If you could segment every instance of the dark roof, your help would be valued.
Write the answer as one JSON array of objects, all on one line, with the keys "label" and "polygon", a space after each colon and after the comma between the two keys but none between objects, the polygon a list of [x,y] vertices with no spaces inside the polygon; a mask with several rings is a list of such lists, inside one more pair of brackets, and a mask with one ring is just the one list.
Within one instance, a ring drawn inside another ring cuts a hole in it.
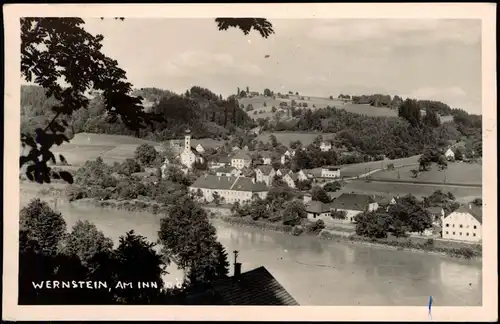
[{"label": "dark roof", "polygon": [[217,190],[232,190],[241,191],[262,192],[268,190],[267,186],[263,183],[259,182],[254,182],[253,178],[241,177],[231,177],[208,175],[207,174],[200,177],[190,186],[194,188],[199,188]]},{"label": "dark roof", "polygon": [[268,175],[274,170],[272,166],[266,165],[261,165],[256,168],[261,171],[264,175]]},{"label": "dark roof", "polygon": [[390,204],[392,199],[393,199],[392,197],[380,195],[375,195],[371,198],[380,205],[386,206]]},{"label": "dark roof", "polygon": [[267,151],[263,151],[259,153],[262,158],[272,158],[273,156],[273,154],[271,152]]},{"label": "dark roof", "polygon": [[369,204],[375,202],[372,197],[368,195],[351,193],[352,194],[344,193],[334,200],[332,204],[332,208],[337,209],[347,209],[354,210],[363,211],[367,208]]},{"label": "dark roof", "polygon": [[286,168],[281,168],[277,171],[281,171],[280,172],[282,175],[283,176],[289,173],[290,173],[291,170]]},{"label": "dark roof", "polygon": [[331,207],[330,204],[326,204],[319,201],[309,201],[305,206],[306,211],[311,213],[315,213],[318,214],[330,211]]},{"label": "dark roof", "polygon": [[463,205],[461,206],[456,210],[453,212],[466,213],[467,213],[471,215],[481,224],[482,224],[482,208],[476,206],[472,204],[468,205]]},{"label": "dark roof", "polygon": [[322,169],[320,168],[313,168],[315,169],[311,169],[303,170],[303,171],[306,175],[310,175],[314,177],[320,177],[322,172]]},{"label": "dark roof", "polygon": [[443,209],[440,207],[429,207],[427,208],[426,208],[431,214],[436,215],[441,215]]},{"label": "dark roof", "polygon": [[243,151],[239,151],[234,155],[233,154],[232,159],[238,159],[251,160],[251,158],[249,154],[247,152]]},{"label": "dark roof", "polygon": [[223,166],[221,167],[220,167],[216,169],[215,168],[215,172],[222,173],[230,173],[237,169],[231,166]]},{"label": "dark roof", "polygon": [[216,294],[219,295],[226,305],[290,305],[299,306],[297,302],[271,274],[263,266],[241,274],[237,280],[233,277],[216,280],[212,285]]}]

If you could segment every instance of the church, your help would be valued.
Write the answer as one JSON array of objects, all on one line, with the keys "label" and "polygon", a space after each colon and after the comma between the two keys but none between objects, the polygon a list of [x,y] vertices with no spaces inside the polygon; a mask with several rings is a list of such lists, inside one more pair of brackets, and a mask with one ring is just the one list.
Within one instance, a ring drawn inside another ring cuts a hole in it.
[{"label": "church", "polygon": [[[170,147],[175,154],[178,161],[185,167],[185,171],[192,169],[195,162],[202,163],[204,162],[204,158],[196,149],[191,146],[191,133],[189,129],[185,133],[184,142],[181,140],[174,140],[170,141]],[[166,161],[161,169],[166,169],[166,165],[173,161]]]}]

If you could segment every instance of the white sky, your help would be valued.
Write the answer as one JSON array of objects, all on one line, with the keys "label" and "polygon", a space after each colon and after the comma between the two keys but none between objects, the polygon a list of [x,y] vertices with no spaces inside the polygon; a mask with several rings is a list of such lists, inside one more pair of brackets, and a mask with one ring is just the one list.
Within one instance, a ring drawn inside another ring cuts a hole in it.
[{"label": "white sky", "polygon": [[236,92],[236,87],[253,89],[262,92],[265,87],[280,92],[297,91],[305,95],[336,96],[340,93],[357,94],[386,93],[425,99],[441,100],[452,107],[461,108],[473,113],[481,113],[481,20],[369,19],[270,19],[276,32],[266,40],[253,30],[247,37],[239,30],[218,31],[214,20],[205,18],[177,19],[128,18],[124,21],[92,19],[86,19],[85,28],[93,34],[99,33],[105,36],[103,50],[109,56],[117,60],[135,87],[155,87],[167,89],[180,93],[194,85],[199,85],[226,96]]}]

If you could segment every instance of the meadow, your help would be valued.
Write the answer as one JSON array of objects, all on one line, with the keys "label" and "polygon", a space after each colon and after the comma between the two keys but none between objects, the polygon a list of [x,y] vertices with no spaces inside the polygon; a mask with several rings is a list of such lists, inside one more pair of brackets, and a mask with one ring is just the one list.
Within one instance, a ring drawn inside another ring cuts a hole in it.
[{"label": "meadow", "polygon": [[472,184],[482,184],[482,164],[477,163],[452,162],[454,163],[448,163],[447,169],[443,170],[439,170],[437,166],[433,164],[431,170],[419,173],[417,178],[412,178],[412,169],[419,169],[415,167],[408,166],[389,171],[390,170],[386,170],[374,173],[371,177],[371,179],[386,180],[384,179],[390,180],[411,181],[441,183]]},{"label": "meadow", "polygon": [[[341,169],[341,177],[353,177],[378,169],[382,169],[386,168],[389,164],[393,164],[395,168],[406,165],[413,165],[418,164],[419,155],[409,157],[391,160],[387,159],[380,161],[375,161],[353,164],[343,165],[339,166]],[[375,174],[376,176],[380,171],[373,174],[372,178],[375,178]]]},{"label": "meadow", "polygon": [[345,184],[341,192],[351,192],[373,194],[378,194],[394,196],[398,195],[402,196],[407,194],[411,194],[419,198],[424,196],[428,196],[437,190],[441,190],[444,192],[450,192],[456,197],[457,201],[462,203],[469,202],[478,197],[482,197],[482,188],[480,187],[475,188],[471,187],[445,186],[426,184],[410,184],[393,182],[395,183],[369,182],[365,180],[353,180]]},{"label": "meadow", "polygon": [[[242,105],[246,108],[249,103],[253,106],[254,110],[248,112],[249,116],[254,119],[261,118],[273,117],[272,108],[273,106],[279,109],[280,102],[287,102],[289,107],[291,105],[291,101],[294,100],[298,103],[307,103],[308,107],[313,110],[327,107],[328,106],[346,110],[348,112],[375,117],[397,117],[398,115],[397,110],[383,107],[374,107],[367,104],[356,104],[338,99],[335,98],[331,100],[327,98],[303,96],[305,100],[300,100],[301,96],[291,95],[289,99],[274,99],[271,97],[257,96],[249,98],[242,98],[238,99],[239,104]],[[440,116],[441,122],[451,121],[453,116]],[[254,114],[254,111],[265,111],[262,113]],[[263,106],[265,102],[266,107]]]}]

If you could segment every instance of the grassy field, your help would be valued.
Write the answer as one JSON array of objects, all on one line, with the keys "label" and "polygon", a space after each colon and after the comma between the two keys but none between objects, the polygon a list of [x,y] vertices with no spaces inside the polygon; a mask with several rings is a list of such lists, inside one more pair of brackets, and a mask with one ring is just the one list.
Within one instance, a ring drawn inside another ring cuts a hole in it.
[{"label": "grassy field", "polygon": [[401,195],[411,194],[422,199],[423,196],[428,196],[437,190],[441,190],[444,192],[451,192],[459,202],[468,202],[478,197],[482,197],[482,188],[463,187],[443,186],[420,184],[391,183],[367,182],[364,180],[353,180],[348,183],[342,188],[342,192],[350,193],[351,192],[372,194]]},{"label": "grassy field", "polygon": [[[344,109],[349,112],[376,117],[380,116],[397,117],[398,114],[396,109],[391,109],[383,107],[374,107],[367,104],[355,104],[348,102],[344,103],[342,100],[336,99],[331,100],[327,98],[303,96],[305,100],[300,100],[300,96],[290,95],[290,99],[269,98],[271,97],[258,96],[250,98],[242,98],[238,100],[239,104],[244,105],[245,109],[250,103],[253,106],[254,110],[248,112],[251,118],[265,118],[273,116],[272,109],[273,106],[279,109],[280,102],[287,102],[290,107],[292,99],[299,103],[307,103],[308,108],[315,109],[324,108],[328,106],[340,109]],[[442,122],[448,121],[452,120],[452,116],[441,116],[440,118]],[[258,113],[254,115],[254,111],[263,111],[263,113]],[[266,107],[263,106],[265,102]]]},{"label": "grassy field", "polygon": [[[353,164],[339,166],[341,167],[341,177],[352,177],[360,175],[368,172],[372,170],[386,168],[388,164],[392,164],[396,167],[404,165],[413,164],[417,164],[420,156],[416,155],[411,157],[391,160],[375,161]],[[379,174],[379,171],[373,174],[372,178],[375,178],[375,175]]]},{"label": "grassy field", "polygon": [[435,182],[440,182],[444,183],[445,179],[447,183],[482,184],[482,165],[478,163],[460,163],[456,162],[454,163],[449,163],[447,169],[442,171],[435,165],[433,165],[431,170],[419,173],[418,177],[414,179],[410,176],[412,175],[411,170],[416,168],[414,167],[403,167],[392,171],[386,170],[374,173],[371,177],[373,179],[381,179],[398,180],[398,171],[399,173],[399,180],[404,181]]}]

